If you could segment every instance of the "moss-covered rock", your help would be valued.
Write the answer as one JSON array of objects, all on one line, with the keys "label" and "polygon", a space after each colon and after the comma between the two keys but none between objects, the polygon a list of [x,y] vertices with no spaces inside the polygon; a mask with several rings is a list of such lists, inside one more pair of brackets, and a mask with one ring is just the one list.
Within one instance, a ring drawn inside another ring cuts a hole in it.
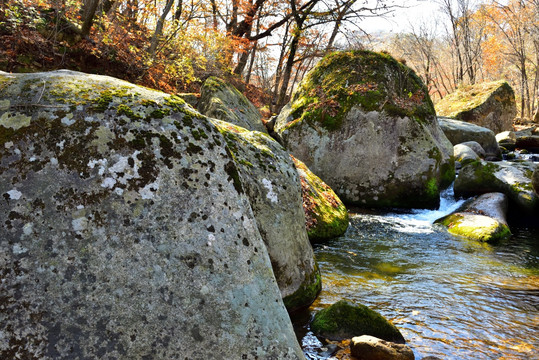
[{"label": "moss-covered rock", "polygon": [[436,104],[436,111],[439,115],[457,119],[479,125],[490,129],[497,133],[512,129],[512,124],[517,112],[514,91],[507,82],[503,81],[498,81],[465,86],[460,87],[454,92],[448,95]]},{"label": "moss-covered rock", "polygon": [[323,337],[332,340],[339,340],[350,339],[357,336],[368,335],[396,343],[405,343],[405,339],[397,328],[381,315],[367,306],[344,300],[341,300],[331,306],[316,313],[311,324],[311,329],[315,335]]},{"label": "moss-covered rock", "polygon": [[223,80],[216,77],[209,77],[204,83],[201,89],[201,95],[198,101],[198,110],[203,114],[250,130],[268,133],[262,121],[260,113],[254,105],[237,89]]},{"label": "moss-covered rock", "polygon": [[108,77],[65,71],[24,75],[0,73],[0,244],[2,339],[0,343],[0,359],[98,359],[187,358],[196,359],[255,357],[283,359],[304,359],[277,286],[267,251],[238,174],[238,168],[222,135],[211,122],[176,97]]},{"label": "moss-covered rock", "polygon": [[320,275],[305,227],[305,216],[303,211],[300,178],[292,160],[284,148],[267,134],[248,130],[232,124],[217,120],[212,120],[224,137],[239,169],[239,176],[244,191],[249,197],[258,228],[267,247],[274,273],[287,309],[291,311],[310,305],[315,299],[321,289]]},{"label": "moss-covered rock", "polygon": [[533,189],[531,180],[532,174],[536,167],[533,163],[524,162],[514,163],[481,161],[473,161],[462,168],[455,182],[454,187],[455,195],[465,197],[478,195],[491,192],[499,192],[503,193],[508,197],[509,201],[522,211],[531,212],[538,212],[539,200]]},{"label": "moss-covered rock", "polygon": [[508,203],[507,198],[503,193],[489,193],[480,196],[467,204],[455,212],[440,219],[436,220],[436,222],[446,227],[450,233],[468,238],[474,240],[489,242],[496,242],[507,238],[511,236],[511,232],[507,223],[506,216]]},{"label": "moss-covered rock", "polygon": [[302,190],[303,202],[303,207],[305,212],[307,232],[310,240],[315,241],[329,239],[344,234],[349,224],[348,212],[345,206],[331,188],[326,184],[317,176],[310,171],[305,164],[292,156],[295,165],[300,177]]},{"label": "moss-covered rock", "polygon": [[486,153],[485,158],[497,158],[501,159],[501,152],[497,142],[495,133],[491,130],[484,127],[461,121],[442,117],[438,117],[438,121],[442,130],[450,142],[454,145],[470,141],[474,141],[480,144]]},{"label": "moss-covered rock", "polygon": [[425,86],[413,71],[388,55],[365,51],[336,52],[327,56],[303,79],[288,105],[281,111],[274,128],[289,151],[304,163],[336,192],[344,202],[357,205],[389,207],[436,207],[439,202],[439,189],[450,184],[454,176],[453,151],[449,142],[438,126],[433,106]]},{"label": "moss-covered rock", "polygon": [[539,197],[539,168],[536,168],[533,173],[532,176],[532,186],[537,196],[538,195]]}]

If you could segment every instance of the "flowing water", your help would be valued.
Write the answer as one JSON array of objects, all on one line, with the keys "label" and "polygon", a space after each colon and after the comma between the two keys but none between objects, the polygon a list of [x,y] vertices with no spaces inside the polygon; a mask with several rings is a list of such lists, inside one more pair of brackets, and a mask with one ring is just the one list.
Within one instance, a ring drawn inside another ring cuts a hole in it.
[{"label": "flowing water", "polygon": [[455,209],[461,204],[452,200],[452,192],[443,195],[440,211],[415,211],[410,213],[352,214],[349,229],[345,235],[315,247],[315,253],[322,272],[323,290],[307,314],[294,320],[298,335],[308,359],[327,359],[332,357],[318,353],[321,343],[308,329],[309,320],[315,312],[343,298],[367,305],[391,320],[402,332],[417,359],[432,355],[445,359],[539,359],[539,228],[513,227],[512,239],[493,246],[452,236],[431,222]]}]

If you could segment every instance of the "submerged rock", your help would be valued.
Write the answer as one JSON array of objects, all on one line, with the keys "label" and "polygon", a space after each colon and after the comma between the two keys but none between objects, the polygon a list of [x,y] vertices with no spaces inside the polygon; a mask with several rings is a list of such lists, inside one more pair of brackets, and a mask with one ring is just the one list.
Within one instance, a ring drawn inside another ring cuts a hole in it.
[{"label": "submerged rock", "polygon": [[500,192],[505,194],[513,204],[515,204],[520,210],[524,210],[528,212],[533,212],[538,210],[539,202],[538,198],[533,190],[531,180],[532,174],[536,167],[534,163],[522,162],[514,163],[479,161],[474,161],[464,166],[461,170],[454,184],[454,191],[456,196],[460,196],[467,197],[492,192]]},{"label": "submerged rock", "polygon": [[405,343],[403,336],[395,326],[378,313],[364,305],[353,303],[345,300],[341,300],[327,308],[317,312],[311,324],[311,329],[315,335],[324,337],[330,340],[340,340],[349,339],[356,336],[369,335],[388,341],[399,343]]},{"label": "submerged rock", "polygon": [[26,74],[0,74],[0,194],[0,266],[2,270],[0,316],[2,327],[0,358],[43,359],[106,358],[129,359],[152,358],[232,359],[245,358],[304,359],[272,271],[270,262],[236,166],[223,137],[207,118],[195,112],[180,99],[112,78],[66,71]]},{"label": "submerged rock", "polygon": [[492,157],[501,159],[501,152],[496,139],[495,133],[491,130],[480,126],[457,120],[441,117],[437,117],[442,130],[452,144],[455,145],[470,141],[474,141],[480,144],[486,153],[486,158]]},{"label": "submerged rock", "polygon": [[289,103],[280,114],[274,127],[289,151],[304,163],[336,192],[345,203],[370,206],[407,207],[438,207],[440,189],[449,185],[454,177],[454,166],[452,146],[438,126],[432,102],[424,85],[414,72],[388,55],[364,51],[335,52],[325,57],[302,81]]},{"label": "submerged rock", "polygon": [[267,132],[259,112],[253,104],[239,91],[235,87],[216,77],[210,77],[204,83],[201,89],[201,95],[198,104],[198,109],[202,114],[234,124],[250,130],[263,132]]},{"label": "submerged rock", "polygon": [[502,193],[488,193],[480,196],[466,205],[462,209],[435,221],[445,226],[450,233],[475,240],[487,242],[495,242],[510,237],[511,233],[507,223],[506,217],[508,205],[507,197]]},{"label": "submerged rock", "polygon": [[304,163],[293,157],[292,158],[300,177],[303,197],[303,204],[306,220],[306,226],[309,238],[312,241],[324,240],[336,237],[345,233],[349,223],[349,219],[348,212],[345,206],[331,188],[318,177],[309,170]]},{"label": "submerged rock", "polygon": [[260,132],[252,131],[218,120],[212,120],[223,135],[238,167],[243,189],[250,200],[257,226],[267,247],[274,272],[286,307],[290,311],[310,305],[321,290],[321,281],[319,272],[305,226],[305,218],[302,199],[300,178],[292,160],[283,147],[268,135]]},{"label": "submerged rock", "polygon": [[502,80],[500,81],[464,86],[458,89],[445,97],[436,104],[436,112],[441,116],[453,118],[468,122],[488,128],[497,133],[512,129],[512,124],[517,112],[514,91],[507,82]]},{"label": "submerged rock", "polygon": [[411,348],[406,345],[386,341],[372,336],[364,335],[352,338],[350,345],[351,356],[358,360],[414,360],[415,357]]}]

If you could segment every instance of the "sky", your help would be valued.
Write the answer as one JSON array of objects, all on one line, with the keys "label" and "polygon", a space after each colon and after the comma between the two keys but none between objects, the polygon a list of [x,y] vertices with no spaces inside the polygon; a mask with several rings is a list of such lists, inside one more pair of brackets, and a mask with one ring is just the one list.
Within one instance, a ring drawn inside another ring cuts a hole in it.
[{"label": "sky", "polygon": [[361,21],[361,27],[366,31],[370,33],[381,32],[391,32],[396,33],[409,31],[411,28],[411,24],[416,27],[423,22],[427,22],[434,26],[440,22],[439,4],[435,1],[429,0],[397,0],[396,3],[406,7],[397,9],[385,19],[381,18],[367,18]]}]

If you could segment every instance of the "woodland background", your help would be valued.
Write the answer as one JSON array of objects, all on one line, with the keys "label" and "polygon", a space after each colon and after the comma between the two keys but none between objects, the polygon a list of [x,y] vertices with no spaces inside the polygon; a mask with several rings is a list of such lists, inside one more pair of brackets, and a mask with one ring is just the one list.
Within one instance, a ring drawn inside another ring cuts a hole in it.
[{"label": "woodland background", "polygon": [[433,13],[431,21],[417,22],[395,33],[382,32],[368,33],[361,24],[367,18],[397,18],[407,3],[396,3],[389,0],[66,0],[0,0],[0,70],[11,72],[41,71],[64,68],[113,76],[167,92],[197,92],[202,82],[211,75],[225,78],[245,93],[267,116],[277,112],[288,100],[291,92],[305,74],[322,57],[333,50],[368,49],[387,52],[414,69],[422,78],[435,102],[458,87],[493,80],[506,79],[515,90],[520,118],[530,119],[538,107],[539,69],[539,0],[476,1],[466,0],[436,0],[439,11]]}]

